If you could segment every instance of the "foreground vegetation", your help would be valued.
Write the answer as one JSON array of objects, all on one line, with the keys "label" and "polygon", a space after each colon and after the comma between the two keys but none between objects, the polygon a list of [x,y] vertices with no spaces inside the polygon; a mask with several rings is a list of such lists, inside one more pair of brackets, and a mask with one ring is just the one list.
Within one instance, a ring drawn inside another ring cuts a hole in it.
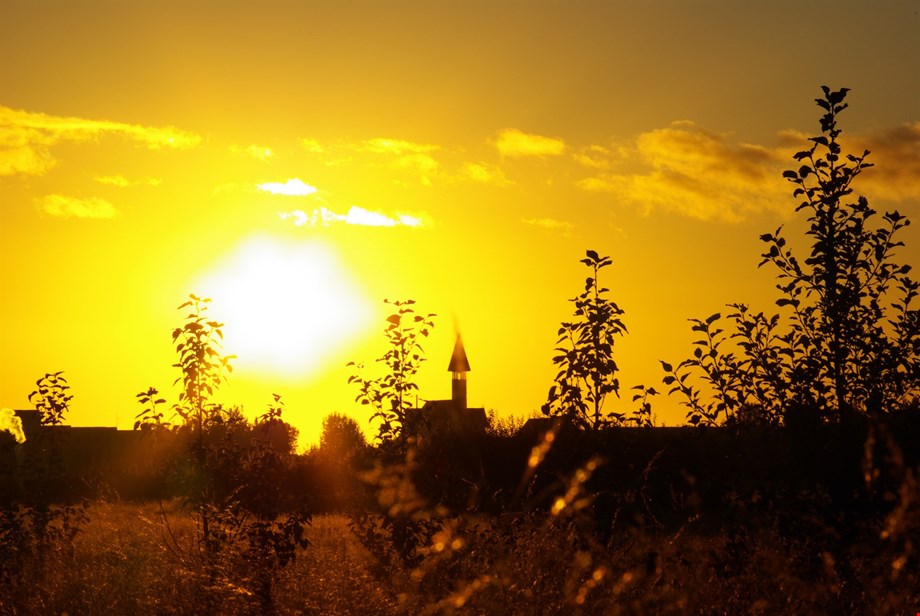
[{"label": "foreground vegetation", "polygon": [[[909,614],[920,601],[920,576],[915,553],[898,553],[896,537],[920,524],[916,503],[863,526],[852,536],[839,536],[845,529],[816,521],[809,535],[788,527],[781,517],[758,517],[756,502],[737,502],[736,507],[751,509],[744,523],[712,527],[704,517],[690,518],[674,529],[623,523],[604,539],[594,531],[579,489],[567,490],[549,511],[519,511],[498,516],[451,513],[424,503],[404,484],[386,512],[396,507],[430,538],[409,558],[401,558],[392,534],[380,533],[370,543],[360,529],[380,528],[381,516],[333,514],[316,515],[306,533],[309,544],[277,578],[273,594],[278,614],[387,614],[410,613],[556,614],[739,613],[782,614],[858,613]],[[195,515],[179,502],[136,503],[96,501],[86,508],[87,521],[72,543],[60,543],[47,553],[40,571],[32,567],[20,573],[30,578],[0,591],[0,605],[4,614],[198,614],[204,605],[218,605],[222,614],[260,614],[264,609],[246,584],[253,571],[245,566],[214,584],[197,555]]]}]

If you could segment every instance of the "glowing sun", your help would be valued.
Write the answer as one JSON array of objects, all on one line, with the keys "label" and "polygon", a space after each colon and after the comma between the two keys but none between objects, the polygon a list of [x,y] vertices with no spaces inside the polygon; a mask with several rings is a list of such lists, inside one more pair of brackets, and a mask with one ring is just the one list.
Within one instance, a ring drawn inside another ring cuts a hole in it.
[{"label": "glowing sun", "polygon": [[239,356],[233,363],[238,367],[290,376],[300,376],[317,371],[324,362],[338,358],[350,343],[367,329],[371,315],[369,304],[331,248],[317,242],[292,242],[261,236],[245,242],[225,261],[198,282],[199,293],[212,299],[211,316],[224,322],[224,351]]}]

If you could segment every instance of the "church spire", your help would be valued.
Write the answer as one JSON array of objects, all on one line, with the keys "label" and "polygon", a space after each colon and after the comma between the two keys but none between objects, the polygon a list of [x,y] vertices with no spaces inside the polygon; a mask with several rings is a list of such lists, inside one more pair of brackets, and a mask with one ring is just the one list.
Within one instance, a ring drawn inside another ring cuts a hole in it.
[{"label": "church spire", "polygon": [[467,358],[460,334],[458,334],[448,368],[448,371],[455,373],[465,373],[471,371],[471,369]]},{"label": "church spire", "polygon": [[452,399],[457,406],[463,409],[467,409],[467,373],[471,370],[460,335],[458,333],[448,369],[452,374]]}]

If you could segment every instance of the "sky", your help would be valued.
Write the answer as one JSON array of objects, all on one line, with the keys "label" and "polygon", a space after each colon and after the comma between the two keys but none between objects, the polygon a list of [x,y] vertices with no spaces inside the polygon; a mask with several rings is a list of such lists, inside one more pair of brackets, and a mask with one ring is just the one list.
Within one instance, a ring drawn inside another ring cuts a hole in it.
[{"label": "sky", "polygon": [[[386,299],[415,299],[418,311],[437,314],[418,379],[420,400],[450,397],[448,362],[458,330],[469,354],[469,404],[523,418],[539,411],[556,371],[552,359],[559,323],[569,317],[587,271],[579,261],[590,248],[613,259],[602,280],[621,309],[629,332],[616,345],[623,396],[608,402],[608,410],[631,411],[629,387],[641,384],[663,390],[660,360],[678,362],[692,352],[689,318],[708,316],[733,301],[770,311],[776,298],[774,272],[758,267],[761,235],[783,225],[793,245],[804,246],[790,186],[781,176],[805,138],[818,133],[820,85],[852,88],[840,122],[846,151],[869,149],[875,166],[853,184],[880,211],[895,209],[917,221],[920,208],[920,3],[910,2],[542,1],[204,1],[63,2],[3,0],[0,8],[0,407],[29,408],[28,396],[43,373],[63,370],[72,388],[70,424],[131,426],[140,409],[134,396],[154,386],[172,403],[178,395],[172,331],[187,314],[176,309],[192,293],[212,298],[208,314],[224,323],[225,353],[237,355],[219,398],[255,418],[279,394],[305,445],[316,439],[325,414],[343,412],[374,432],[348,378],[350,360],[373,366],[385,349]],[[653,401],[657,422],[676,425],[685,419],[677,400],[660,396]],[[915,224],[904,233],[898,261],[920,266],[920,238]]]}]

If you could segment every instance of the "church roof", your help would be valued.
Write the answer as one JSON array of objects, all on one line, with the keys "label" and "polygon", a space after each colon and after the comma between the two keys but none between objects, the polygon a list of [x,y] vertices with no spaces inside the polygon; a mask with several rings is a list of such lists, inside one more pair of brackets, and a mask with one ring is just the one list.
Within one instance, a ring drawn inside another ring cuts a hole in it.
[{"label": "church roof", "polygon": [[448,371],[456,373],[462,373],[471,371],[470,365],[468,361],[462,341],[461,336],[458,334],[451,358],[448,368]]}]

